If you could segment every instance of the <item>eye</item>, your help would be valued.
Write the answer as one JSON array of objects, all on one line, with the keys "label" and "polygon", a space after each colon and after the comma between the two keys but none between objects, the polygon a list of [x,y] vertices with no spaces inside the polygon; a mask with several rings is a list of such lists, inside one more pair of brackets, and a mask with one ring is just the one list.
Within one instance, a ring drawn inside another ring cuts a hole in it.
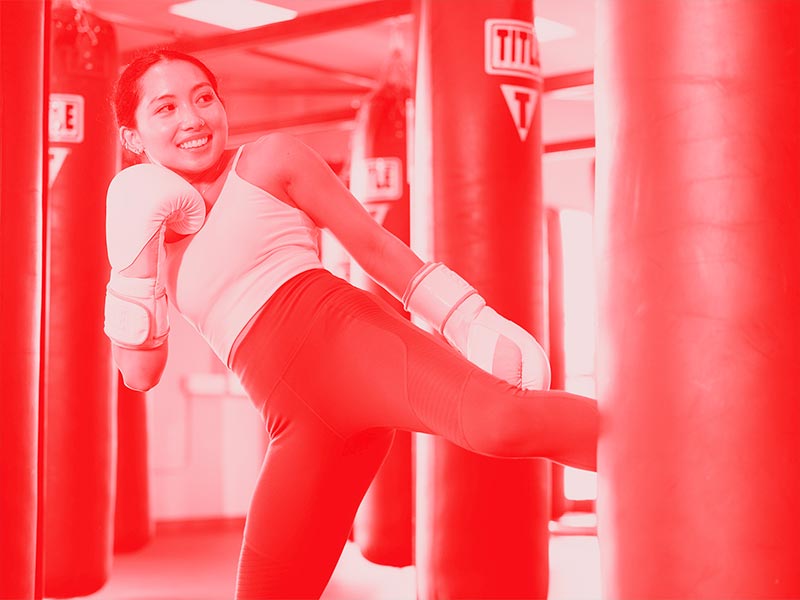
[{"label": "eye", "polygon": [[169,103],[158,106],[156,110],[156,114],[164,114],[174,109],[175,105],[172,103]]},{"label": "eye", "polygon": [[214,99],[214,95],[212,92],[208,91],[204,92],[198,96],[197,101],[201,103],[209,103],[213,101]]}]

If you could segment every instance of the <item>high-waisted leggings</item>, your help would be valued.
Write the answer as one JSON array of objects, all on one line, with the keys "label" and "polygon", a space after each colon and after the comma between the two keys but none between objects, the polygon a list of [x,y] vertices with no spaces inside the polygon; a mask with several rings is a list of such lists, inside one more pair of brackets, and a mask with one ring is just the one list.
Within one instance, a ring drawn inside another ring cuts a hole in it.
[{"label": "high-waisted leggings", "polygon": [[344,547],[358,506],[391,445],[395,429],[437,434],[470,451],[498,457],[546,457],[561,463],[591,470],[595,469],[598,416],[596,401],[560,391],[545,392],[520,390],[480,370],[441,341],[402,318],[386,303],[323,270],[310,270],[292,278],[270,298],[239,345],[231,366],[264,419],[270,442],[247,516],[237,581],[237,598],[316,598],[321,595]]}]

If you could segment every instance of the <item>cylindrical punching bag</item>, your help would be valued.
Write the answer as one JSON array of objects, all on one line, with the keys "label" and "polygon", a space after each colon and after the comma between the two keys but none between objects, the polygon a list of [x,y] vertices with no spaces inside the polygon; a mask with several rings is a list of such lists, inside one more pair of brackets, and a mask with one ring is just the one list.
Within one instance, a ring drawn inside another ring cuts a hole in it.
[{"label": "cylindrical punching bag", "polygon": [[43,129],[44,122],[46,6],[44,1],[14,0],[0,2],[0,87],[14,93],[3,93],[0,104],[0,347],[3,351],[0,365],[0,491],[0,599],[32,600],[36,592],[36,582],[39,428],[39,383],[42,292],[42,234],[44,179],[42,157],[44,148]]},{"label": "cylindrical punching bag", "polygon": [[[566,390],[566,359],[564,333],[565,320],[564,314],[563,247],[560,215],[558,209],[548,208],[545,212],[547,237],[548,309],[548,334],[549,346],[548,351],[551,370],[551,390]],[[565,466],[552,462],[551,485],[552,498],[551,509],[551,519],[558,520],[567,510],[567,502],[564,491],[564,480]]]},{"label": "cylindrical punching bag", "polygon": [[[442,260],[477,288],[495,310],[532,332],[545,345],[545,286],[543,274],[543,213],[541,195],[541,117],[538,100],[541,90],[538,48],[533,28],[533,13],[531,1],[497,0],[469,4],[468,10],[453,2],[422,0],[416,5],[419,28],[419,48],[417,57],[414,186],[412,190],[412,246],[426,259]],[[417,442],[416,564],[419,598],[546,598],[548,587],[548,525],[550,513],[550,463],[545,460],[503,460],[477,456],[440,439],[423,436]]]},{"label": "cylindrical punching bag", "polygon": [[91,594],[106,582],[112,561],[115,465],[115,380],[111,365],[110,346],[103,333],[103,300],[109,270],[105,248],[105,191],[117,165],[116,137],[108,104],[110,87],[116,75],[116,46],[112,28],[104,22],[64,1],[56,3],[52,10],[52,64],[49,124],[51,184],[49,201],[47,311],[45,364],[47,418],[45,536],[45,596],[66,597]]},{"label": "cylindrical punching bag", "polygon": [[[406,107],[411,98],[403,56],[397,50],[387,66],[381,86],[367,98],[360,109],[352,141],[350,168],[350,189],[375,219],[402,241],[409,243],[409,187],[407,175],[407,148],[408,144]],[[412,564],[413,524],[413,497],[412,438],[409,432],[397,431],[391,449],[366,494],[354,522],[353,537],[364,557],[375,563],[400,567]],[[365,274],[356,264],[351,264],[350,279],[352,283],[379,296],[404,314],[402,305]]]},{"label": "cylindrical punching bag", "polygon": [[605,418],[599,449],[598,523],[605,598],[800,598],[800,520],[797,516],[800,493],[800,395],[797,390],[800,290],[800,125],[797,95],[800,81],[800,4],[794,0],[696,2],[692,0],[606,0],[597,3],[596,68],[597,177],[596,230],[599,294],[598,395]]},{"label": "cylindrical punching bag", "polygon": [[126,388],[119,373],[117,379],[117,462],[116,495],[114,517],[114,552],[119,553],[132,552],[140,549],[150,541],[154,533],[154,524],[150,508],[150,482],[148,451],[149,432],[148,427],[146,393]]}]

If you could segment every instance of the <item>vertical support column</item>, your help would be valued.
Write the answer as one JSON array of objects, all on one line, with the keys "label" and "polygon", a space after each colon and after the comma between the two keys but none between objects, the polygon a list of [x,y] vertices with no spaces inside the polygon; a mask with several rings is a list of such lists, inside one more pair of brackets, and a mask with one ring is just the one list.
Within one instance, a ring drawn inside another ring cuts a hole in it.
[{"label": "vertical support column", "polygon": [[42,296],[42,239],[44,172],[42,157],[44,148],[45,40],[46,7],[44,1],[26,0],[5,0],[0,3],[0,87],[3,91],[0,101],[0,261],[0,394],[0,446],[2,453],[0,472],[0,598],[33,599],[37,591],[36,580],[38,491],[40,345]]},{"label": "vertical support column", "polygon": [[[408,122],[406,113],[410,98],[408,70],[403,56],[398,47],[385,67],[380,87],[367,97],[360,109],[352,141],[350,177],[350,189],[377,222],[403,242],[409,243]],[[412,437],[410,432],[397,430],[390,450],[363,499],[354,522],[353,537],[363,556],[374,563],[401,567],[413,564],[413,490]],[[376,283],[353,261],[350,268],[350,282],[381,297],[403,315],[403,305]]]},{"label": "vertical support column", "polygon": [[[566,387],[566,361],[564,331],[564,285],[563,244],[560,213],[556,208],[546,208],[545,215],[547,236],[548,312],[548,333],[549,347],[548,351],[551,370],[551,389],[563,391]],[[567,509],[567,504],[564,488],[564,480],[565,466],[553,462],[551,478],[552,501],[551,508],[551,519],[556,520],[563,516]]]},{"label": "vertical support column", "polygon": [[[541,194],[541,118],[538,101],[541,89],[537,44],[533,29],[533,9],[531,1],[499,0],[470,3],[468,9],[455,2],[421,0],[415,5],[419,24],[416,100],[414,187],[412,193],[412,245],[424,258],[443,261],[473,284],[489,304],[545,341],[543,222]],[[471,454],[441,439],[422,436],[417,445],[417,512],[416,561],[419,598],[544,598],[548,593],[548,524],[550,513],[550,464],[543,460],[498,460]]]},{"label": "vertical support column", "polygon": [[796,518],[800,486],[800,395],[797,390],[798,344],[800,337],[800,117],[797,95],[800,84],[800,3],[790,0],[699,2],[692,0],[602,0],[597,2],[596,71],[597,174],[596,230],[599,292],[598,392],[605,419],[599,451],[599,534],[606,598],[800,598],[800,519]]}]

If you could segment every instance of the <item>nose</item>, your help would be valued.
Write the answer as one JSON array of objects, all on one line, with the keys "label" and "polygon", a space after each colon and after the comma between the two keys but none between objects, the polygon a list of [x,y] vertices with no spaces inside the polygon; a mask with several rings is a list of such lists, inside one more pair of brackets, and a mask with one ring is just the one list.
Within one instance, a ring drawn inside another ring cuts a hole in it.
[{"label": "nose", "polygon": [[181,124],[184,129],[196,129],[205,125],[205,122],[195,109],[191,107],[184,107],[181,117]]}]

